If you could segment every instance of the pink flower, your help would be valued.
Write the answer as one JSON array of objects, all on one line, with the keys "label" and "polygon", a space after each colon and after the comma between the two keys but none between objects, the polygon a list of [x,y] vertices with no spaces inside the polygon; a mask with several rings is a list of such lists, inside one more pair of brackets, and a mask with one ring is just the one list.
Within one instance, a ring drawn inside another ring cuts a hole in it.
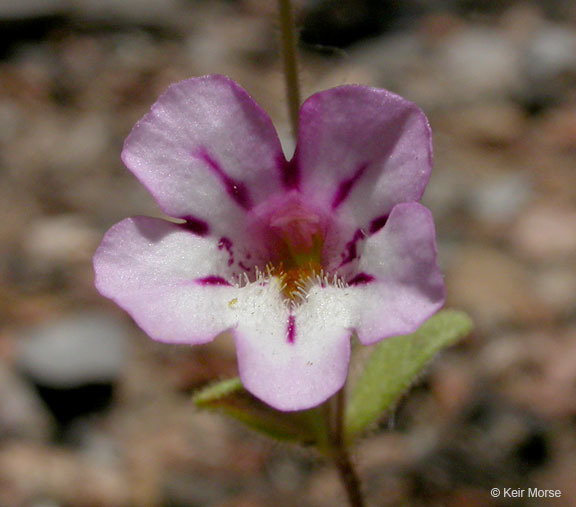
[{"label": "pink flower", "polygon": [[234,81],[215,75],[190,79],[170,86],[128,136],[122,155],[124,163],[149,190],[165,213],[183,223],[145,217],[128,218],[108,230],[94,258],[97,289],[129,312],[138,325],[156,341],[184,344],[208,343],[227,329],[235,336],[240,376],[245,387],[263,401],[280,410],[306,409],[321,403],[345,385],[350,355],[350,338],[353,333],[366,346],[390,336],[411,333],[444,304],[444,284],[436,262],[435,230],[430,212],[418,202],[424,192],[432,165],[430,128],[424,113],[413,104],[385,90],[359,86],[341,86],[312,95],[300,110],[300,130],[294,157],[287,162],[270,118]]}]

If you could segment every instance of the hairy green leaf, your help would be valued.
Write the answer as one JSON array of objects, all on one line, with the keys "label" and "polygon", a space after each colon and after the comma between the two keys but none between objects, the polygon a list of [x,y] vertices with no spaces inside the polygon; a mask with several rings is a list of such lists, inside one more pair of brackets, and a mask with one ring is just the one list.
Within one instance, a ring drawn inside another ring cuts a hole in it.
[{"label": "hairy green leaf", "polygon": [[216,411],[232,418],[257,431],[277,440],[295,442],[305,445],[320,445],[326,440],[326,432],[321,415],[317,409],[294,412],[284,412],[276,410],[257,399],[244,389],[239,378],[232,378],[209,385],[195,394],[193,401],[198,408]]},{"label": "hairy green leaf", "polygon": [[453,344],[468,334],[473,326],[471,319],[465,313],[455,310],[443,310],[428,320],[415,332],[409,335],[389,338],[375,345],[356,381],[349,392],[345,416],[345,430],[346,438],[350,442],[371,424],[392,408],[438,351]]}]

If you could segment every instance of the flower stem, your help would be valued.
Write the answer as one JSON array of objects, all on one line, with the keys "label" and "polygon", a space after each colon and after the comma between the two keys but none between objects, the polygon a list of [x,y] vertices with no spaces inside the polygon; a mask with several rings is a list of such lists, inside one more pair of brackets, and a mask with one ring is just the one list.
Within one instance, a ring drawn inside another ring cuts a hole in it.
[{"label": "flower stem", "polygon": [[298,119],[300,104],[300,91],[298,75],[297,46],[296,41],[294,17],[291,2],[291,0],[278,0],[279,4],[279,14],[281,37],[281,49],[283,56],[285,83],[291,124],[294,137],[296,140],[298,129]]},{"label": "flower stem", "polygon": [[331,411],[331,429],[332,459],[338,471],[341,480],[345,488],[349,503],[351,507],[364,507],[365,504],[361,489],[359,477],[356,471],[345,443],[344,432],[344,424],[345,394],[343,388],[337,394],[333,400],[333,408]]}]

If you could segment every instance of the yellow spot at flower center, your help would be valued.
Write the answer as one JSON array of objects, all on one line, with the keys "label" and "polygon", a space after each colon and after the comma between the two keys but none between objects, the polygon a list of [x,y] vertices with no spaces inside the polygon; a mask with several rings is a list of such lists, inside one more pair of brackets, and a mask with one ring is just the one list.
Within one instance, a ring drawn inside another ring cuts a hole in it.
[{"label": "yellow spot at flower center", "polygon": [[324,228],[324,221],[320,215],[309,209],[297,201],[291,201],[273,213],[269,219],[271,243],[275,252],[274,259],[267,269],[269,275],[277,277],[281,282],[283,296],[293,301],[299,297],[304,297],[309,281],[322,274],[322,253],[325,233]]},{"label": "yellow spot at flower center", "polygon": [[283,288],[282,292],[287,299],[294,300],[299,294],[302,295],[309,280],[314,278],[321,273],[322,269],[321,263],[311,260],[300,265],[284,270],[282,264],[280,267],[273,270],[273,274],[276,274],[281,280]]}]

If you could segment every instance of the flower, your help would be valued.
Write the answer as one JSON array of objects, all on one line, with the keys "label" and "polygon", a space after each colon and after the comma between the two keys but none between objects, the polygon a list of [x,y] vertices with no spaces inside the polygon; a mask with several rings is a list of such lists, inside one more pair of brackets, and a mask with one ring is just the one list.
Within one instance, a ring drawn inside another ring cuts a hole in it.
[{"label": "flower", "polygon": [[355,333],[362,344],[369,345],[390,336],[412,333],[444,303],[444,283],[436,262],[435,230],[430,212],[418,202],[427,184],[432,164],[430,127],[420,108],[387,90],[355,85],[332,88],[309,97],[301,107],[298,139],[294,157],[287,162],[271,120],[243,89],[226,77],[215,75],[190,79],[171,85],[133,129],[125,143],[121,159],[149,190],[165,213],[183,223],[145,217],[128,218],[109,229],[94,257],[97,289],[125,309],[149,336],[164,343],[205,344],[227,329],[234,334],[241,380],[251,393],[278,410],[303,410],[320,404],[344,386],[349,363],[351,334]]}]

